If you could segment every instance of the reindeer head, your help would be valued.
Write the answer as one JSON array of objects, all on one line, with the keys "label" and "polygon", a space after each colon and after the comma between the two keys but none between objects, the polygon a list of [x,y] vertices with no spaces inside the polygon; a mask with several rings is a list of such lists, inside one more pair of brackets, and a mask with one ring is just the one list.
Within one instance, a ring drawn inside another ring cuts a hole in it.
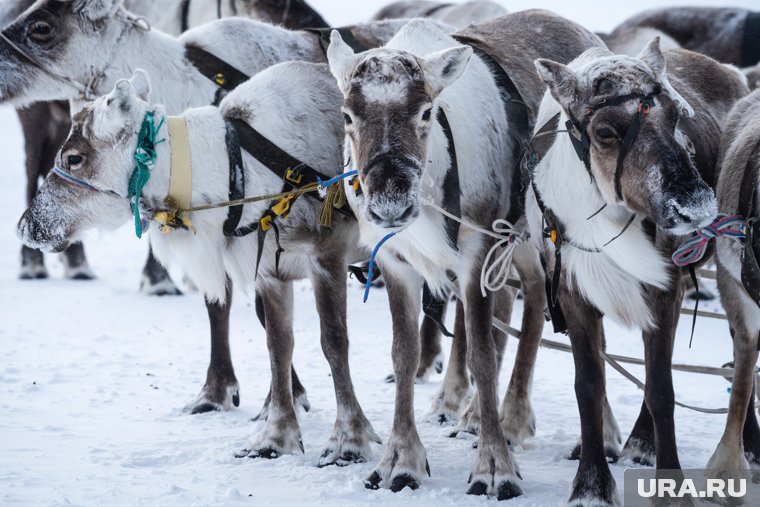
[{"label": "reindeer head", "polygon": [[3,30],[0,40],[0,101],[12,101],[18,105],[40,100],[83,98],[87,89],[92,87],[112,61],[112,56],[124,31],[134,27],[134,22],[128,22],[127,16],[121,7],[123,0],[38,0],[34,4]]},{"label": "reindeer head", "polygon": [[471,48],[462,46],[444,50],[421,57],[407,52],[388,48],[374,49],[358,55],[343,41],[338,32],[334,30],[328,53],[330,67],[344,95],[344,120],[353,162],[357,169],[365,197],[362,206],[367,219],[379,227],[396,229],[408,226],[419,214],[419,195],[421,175],[428,159],[428,136],[432,124],[436,119],[436,99],[443,90],[462,75],[472,54]]},{"label": "reindeer head", "polygon": [[130,205],[127,199],[129,178],[135,166],[133,157],[141,124],[148,107],[147,101],[150,87],[147,75],[139,69],[130,80],[123,79],[117,82],[113,91],[89,104],[73,118],[72,130],[56,157],[56,169],[49,174],[29,207],[22,216],[18,225],[18,236],[28,245],[48,251],[62,251],[72,242],[80,238],[84,231],[91,228],[114,229],[131,219]]},{"label": "reindeer head", "polygon": [[637,57],[614,55],[605,50],[595,49],[586,52],[568,67],[556,62],[540,59],[535,62],[539,73],[554,98],[571,118],[568,126],[576,140],[576,147],[607,203],[624,205],[636,213],[650,218],[661,228],[682,235],[709,223],[717,211],[714,192],[701,178],[692,160],[690,140],[678,129],[679,119],[692,117],[694,112],[685,100],[669,83],[666,72],[666,62],[659,46],[659,38],[655,37]]}]

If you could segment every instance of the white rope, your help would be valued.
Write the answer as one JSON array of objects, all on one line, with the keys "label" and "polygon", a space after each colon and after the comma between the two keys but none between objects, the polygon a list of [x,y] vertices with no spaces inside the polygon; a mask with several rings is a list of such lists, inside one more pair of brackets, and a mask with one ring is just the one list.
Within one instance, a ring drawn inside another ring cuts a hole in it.
[{"label": "white rope", "polygon": [[502,289],[508,284],[514,256],[517,248],[528,236],[526,232],[521,232],[515,228],[513,224],[503,219],[495,219],[492,225],[492,230],[488,230],[452,214],[438,205],[429,196],[422,196],[421,200],[423,204],[458,222],[466,227],[491,237],[497,240],[488,252],[484,260],[480,278],[481,295],[485,297],[487,291],[496,292]]}]

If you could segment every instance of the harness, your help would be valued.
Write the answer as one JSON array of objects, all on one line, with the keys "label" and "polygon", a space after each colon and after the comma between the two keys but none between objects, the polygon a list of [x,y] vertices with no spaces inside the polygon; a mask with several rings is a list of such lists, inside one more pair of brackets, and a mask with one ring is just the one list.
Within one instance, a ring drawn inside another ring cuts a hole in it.
[{"label": "harness", "polygon": [[454,4],[446,3],[441,3],[443,4],[433,6],[422,13],[419,17],[426,18],[426,17],[430,17],[436,13],[444,9],[452,6]]},{"label": "harness", "polygon": [[[511,190],[510,208],[507,217],[507,221],[514,224],[524,212],[524,195],[522,191],[520,165],[521,140],[529,138],[530,126],[528,111],[513,81],[504,69],[492,56],[479,46],[479,42],[475,39],[463,36],[452,36],[460,43],[469,45],[489,69],[501,96],[510,129],[510,134],[516,137],[513,154],[516,164],[513,170],[513,178]],[[451,165],[443,183],[442,208],[454,216],[461,216],[460,190],[457,155],[452,131],[444,111],[440,107],[437,118],[447,139],[449,154]],[[442,334],[449,337],[455,336],[443,324],[443,312],[448,302],[446,297],[434,295],[426,282],[423,287],[422,306],[424,314],[435,322]],[[451,245],[456,251],[460,225],[457,220],[445,215],[444,217],[447,235]],[[445,5],[436,7],[435,11],[446,6]]]},{"label": "harness", "polygon": [[744,24],[741,42],[741,54],[739,63],[741,67],[748,67],[753,66],[760,61],[760,12],[756,12],[750,11],[747,15]]},{"label": "harness", "polygon": [[[530,139],[525,146],[524,173],[529,180],[542,216],[544,237],[554,244],[555,265],[553,271],[549,277],[546,260],[541,253],[541,261],[547,274],[546,283],[548,307],[555,333],[567,331],[566,321],[558,300],[562,263],[562,247],[567,244],[579,250],[591,253],[600,253],[602,249],[585,247],[574,242],[568,235],[565,227],[559,218],[544,202],[535,182],[535,169],[554,143],[557,133],[567,132],[578,157],[584,164],[592,183],[594,180],[590,160],[590,149],[591,143],[587,128],[593,115],[601,109],[618,105],[635,100],[639,100],[639,106],[623,139],[618,156],[615,174],[615,187],[617,199],[623,201],[621,181],[624,161],[639,132],[642,123],[654,105],[654,97],[660,93],[659,89],[653,93],[646,95],[634,93],[620,96],[593,106],[583,120],[579,121],[570,113],[566,124],[566,130],[558,130],[560,112],[553,116]],[[624,233],[637,216],[633,214],[622,231],[612,241]],[[589,217],[589,219],[600,212],[604,207]]]},{"label": "harness", "polygon": [[759,205],[758,185],[760,184],[760,164],[753,162],[753,155],[757,154],[760,147],[759,140],[748,160],[743,179],[739,202],[739,214],[747,219],[747,224],[742,263],[741,278],[742,284],[753,301],[760,307],[760,217],[752,216]]},{"label": "harness", "polygon": [[[224,120],[227,126],[225,138],[228,152],[230,172],[229,191],[230,201],[243,199],[246,191],[241,148],[284,181],[282,193],[302,188],[330,178],[290,155],[244,121],[229,117]],[[277,246],[275,266],[278,273],[280,256],[284,250],[280,244],[277,218],[285,219],[290,212],[293,204],[300,194],[290,194],[272,201],[260,219],[242,227],[238,227],[242,214],[242,204],[228,207],[228,216],[223,227],[224,234],[229,237],[242,237],[257,231],[259,246],[257,254],[256,273],[263,253],[263,247],[267,232],[273,229]],[[213,105],[218,105],[227,93],[249,79],[248,75],[199,46],[186,45],[186,56],[198,71],[218,86]],[[342,186],[335,186],[325,195],[309,193],[310,197],[322,202],[334,203],[337,211],[350,218],[356,218],[341,196]],[[323,213],[328,213],[324,221],[331,224],[331,206],[323,207]]]}]

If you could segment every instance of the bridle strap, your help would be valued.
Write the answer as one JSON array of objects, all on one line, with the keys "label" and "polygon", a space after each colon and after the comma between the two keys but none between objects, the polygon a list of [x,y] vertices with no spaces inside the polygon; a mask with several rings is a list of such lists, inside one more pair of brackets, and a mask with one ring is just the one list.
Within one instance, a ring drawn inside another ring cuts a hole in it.
[{"label": "bridle strap", "polygon": [[621,181],[624,161],[634,142],[638,134],[644,119],[654,105],[654,101],[652,97],[645,97],[641,101],[638,109],[622,141],[618,156],[615,175],[615,188],[617,199],[623,201],[622,188],[622,183]]},{"label": "bridle strap", "polygon": [[25,51],[8,37],[4,31],[0,31],[0,39],[8,45],[15,52],[49,77],[60,82],[62,82],[76,89],[81,95],[83,99],[90,101],[96,98],[92,90],[90,85],[84,85],[52,70],[43,65],[35,58]]}]

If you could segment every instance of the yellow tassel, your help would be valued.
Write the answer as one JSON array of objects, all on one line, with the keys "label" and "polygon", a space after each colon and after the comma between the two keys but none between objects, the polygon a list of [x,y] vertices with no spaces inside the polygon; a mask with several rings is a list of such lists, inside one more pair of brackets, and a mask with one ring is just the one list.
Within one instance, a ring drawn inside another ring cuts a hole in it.
[{"label": "yellow tassel", "polygon": [[338,183],[331,186],[328,190],[320,210],[318,221],[319,224],[326,227],[331,227],[332,225],[333,208],[341,208],[345,205],[346,199],[344,186],[342,183]]}]

